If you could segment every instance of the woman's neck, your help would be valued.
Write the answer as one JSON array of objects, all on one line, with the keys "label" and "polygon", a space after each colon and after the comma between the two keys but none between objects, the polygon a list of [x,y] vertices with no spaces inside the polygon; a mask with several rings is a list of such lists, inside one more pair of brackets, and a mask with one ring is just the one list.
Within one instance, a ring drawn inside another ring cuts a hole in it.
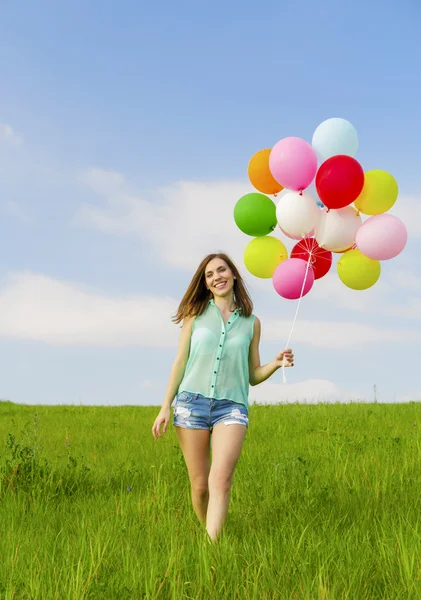
[{"label": "woman's neck", "polygon": [[228,295],[230,296],[225,297],[217,298],[219,297],[214,297],[214,301],[216,306],[218,307],[221,312],[225,313],[234,312],[236,308],[236,307],[233,294]]}]

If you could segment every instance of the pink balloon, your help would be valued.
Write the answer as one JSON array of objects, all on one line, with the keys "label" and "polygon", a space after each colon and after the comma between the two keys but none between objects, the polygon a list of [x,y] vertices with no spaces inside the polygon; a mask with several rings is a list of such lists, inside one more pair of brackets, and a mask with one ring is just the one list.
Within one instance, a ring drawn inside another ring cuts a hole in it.
[{"label": "pink balloon", "polygon": [[[275,271],[272,279],[275,290],[282,297],[288,299],[298,299],[301,295],[304,296],[310,291],[314,283],[314,272],[310,265],[307,267],[307,261],[297,258],[289,258],[278,265]],[[303,288],[304,280],[305,283]]]},{"label": "pink balloon", "polygon": [[378,215],[372,216],[365,221],[358,230],[356,237],[356,244],[358,249],[366,256],[375,260],[388,260],[395,257],[402,252],[407,242],[408,234],[405,226],[400,219],[392,215],[383,213]]},{"label": "pink balloon", "polygon": [[301,191],[307,188],[314,179],[318,168],[318,162],[316,153],[310,144],[301,138],[295,137],[289,137],[281,140],[275,144],[270,154],[269,163],[270,170],[274,178],[285,188],[295,191]]},{"label": "pink balloon", "polygon": [[315,229],[314,229],[303,237],[301,236],[293,236],[288,233],[283,229],[279,226],[279,228],[284,235],[290,239],[296,240],[307,239],[308,239],[314,236]]}]

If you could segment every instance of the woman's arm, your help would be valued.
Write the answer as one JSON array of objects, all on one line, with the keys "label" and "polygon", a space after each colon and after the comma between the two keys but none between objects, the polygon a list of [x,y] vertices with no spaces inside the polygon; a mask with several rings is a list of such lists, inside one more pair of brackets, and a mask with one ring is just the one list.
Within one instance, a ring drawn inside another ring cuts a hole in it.
[{"label": "woman's arm", "polygon": [[265,365],[261,366],[260,361],[259,347],[261,334],[261,325],[260,321],[256,316],[254,326],[254,334],[250,345],[249,356],[249,381],[251,386],[255,386],[263,382],[273,375],[283,364],[285,362],[285,367],[293,366],[294,362],[293,352],[289,349],[288,349],[281,352],[271,361]]},{"label": "woman's arm", "polygon": [[162,405],[162,409],[170,408],[184,375],[189,356],[191,335],[194,318],[190,317],[184,319],[180,335],[178,348],[175,360],[172,366],[165,396]]}]

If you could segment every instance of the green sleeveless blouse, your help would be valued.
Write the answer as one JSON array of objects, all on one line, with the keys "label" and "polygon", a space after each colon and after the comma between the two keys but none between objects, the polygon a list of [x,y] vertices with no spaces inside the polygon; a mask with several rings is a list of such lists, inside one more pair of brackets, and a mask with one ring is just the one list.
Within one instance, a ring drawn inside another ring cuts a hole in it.
[{"label": "green sleeveless blouse", "polygon": [[189,357],[183,378],[177,393],[185,392],[196,393],[217,400],[228,400],[248,406],[249,380],[249,350],[254,331],[255,316],[243,317],[237,308],[225,325],[220,311],[212,299],[204,313],[193,320]]}]

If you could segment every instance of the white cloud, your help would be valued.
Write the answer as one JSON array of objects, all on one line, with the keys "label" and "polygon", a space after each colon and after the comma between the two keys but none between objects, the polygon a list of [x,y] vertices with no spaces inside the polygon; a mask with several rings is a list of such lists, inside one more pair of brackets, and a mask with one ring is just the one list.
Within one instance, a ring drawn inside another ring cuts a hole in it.
[{"label": "white cloud", "polygon": [[330,380],[316,379],[311,379],[294,383],[283,384],[271,382],[265,382],[261,385],[250,388],[249,399],[249,404],[284,404],[297,402],[301,404],[328,403],[368,402],[389,403],[404,403],[421,400],[421,389],[415,389],[409,393],[397,394],[390,390],[385,392],[372,388],[361,392],[343,389]]},{"label": "white cloud", "polygon": [[421,292],[421,278],[413,273],[407,270],[400,270],[398,271],[393,271],[389,276],[389,280],[394,286],[398,287],[403,290],[408,290],[412,291]]},{"label": "white cloud", "polygon": [[400,394],[393,398],[393,401],[397,403],[417,402],[421,402],[421,389],[419,389],[421,388],[415,389],[408,393],[402,394]]},{"label": "white cloud", "polygon": [[169,264],[188,269],[196,267],[202,256],[215,251],[226,251],[237,262],[241,262],[245,246],[251,239],[236,228],[233,218],[233,212],[236,201],[243,195],[251,191],[249,185],[241,182],[181,182],[159,190],[153,200],[149,201],[134,193],[121,174],[97,169],[92,169],[82,174],[81,181],[102,197],[106,204],[105,208],[88,205],[83,205],[76,216],[76,223],[87,224],[108,233],[136,235],[152,244],[154,252]]},{"label": "white cloud", "polygon": [[[300,343],[312,346],[334,349],[345,349],[363,344],[400,343],[421,343],[421,335],[413,328],[378,327],[358,322],[329,320],[325,321],[309,320],[303,320],[297,319],[293,332],[292,338],[295,344]],[[266,320],[262,323],[262,339],[268,340],[279,341],[281,332],[285,334],[285,339],[290,330],[292,322],[284,320]]]},{"label": "white cloud", "polygon": [[23,138],[15,132],[11,126],[6,124],[0,124],[0,140],[4,143],[8,144],[8,145],[17,147],[23,144]]},{"label": "white cloud", "polygon": [[[236,200],[249,191],[250,185],[240,182],[182,182],[159,190],[153,199],[146,200],[134,192],[121,173],[91,168],[80,176],[80,182],[99,195],[105,206],[83,205],[76,216],[76,221],[112,234],[137,236],[149,243],[152,251],[172,266],[194,269],[203,255],[218,250],[227,251],[238,264],[242,264],[244,248],[250,239],[236,228],[233,219],[233,210]],[[166,298],[112,297],[68,283],[33,274],[19,274],[10,280],[0,294],[0,334],[61,344],[135,345],[171,347],[175,345],[177,328],[172,325],[169,318],[176,308],[178,301]],[[383,317],[421,317],[421,298],[416,296],[421,288],[421,279],[409,271],[392,270],[372,288],[361,293],[345,288],[333,271],[315,284],[311,293],[313,300],[325,309],[327,305]],[[414,328],[392,327],[390,319],[386,328],[353,321],[323,320],[303,320],[299,317],[293,335],[294,343],[333,349],[346,349],[360,344],[393,343],[416,343],[419,339]],[[289,332],[292,322],[263,319],[264,339],[279,340],[279,332]],[[272,284],[246,275],[246,279],[251,278],[251,288],[266,289]],[[410,291],[412,295],[402,294],[398,301],[391,292],[396,288]],[[401,206],[413,205],[415,201],[400,199]],[[26,310],[17,310],[22,304]]]},{"label": "white cloud", "polygon": [[124,347],[133,345],[147,347],[174,347],[177,343],[178,329],[170,320],[177,307],[173,299],[162,297],[110,297],[84,287],[37,274],[27,273],[19,273],[10,276],[0,287],[0,337],[33,340],[60,345],[84,345]]},{"label": "white cloud", "polygon": [[356,401],[360,399],[357,393],[340,389],[336,384],[329,380],[317,379],[313,379],[300,382],[280,384],[265,382],[257,386],[250,388],[249,398],[250,404],[256,403],[263,404],[270,404],[296,402],[306,402],[310,403],[321,402],[341,402]]},{"label": "white cloud", "polygon": [[[421,317],[421,277],[406,269],[398,270],[390,266],[386,273],[382,274],[382,278],[372,288],[362,291],[354,291],[344,286],[335,272],[331,272],[322,279],[315,282],[311,292],[312,300],[323,304],[353,312],[387,318],[396,317],[403,318],[407,320]],[[384,264],[382,268],[386,271]]]},{"label": "white cloud", "polygon": [[420,199],[413,196],[399,196],[395,204],[389,212],[389,213],[394,215],[403,221],[408,231],[408,237],[421,237],[421,204]]},{"label": "white cloud", "polygon": [[12,218],[22,223],[28,223],[31,219],[27,212],[23,208],[20,204],[12,200],[8,200],[0,204],[0,214],[2,214]]},{"label": "white cloud", "polygon": [[158,388],[157,383],[149,379],[146,379],[141,382],[140,387],[143,389],[152,390]]},{"label": "white cloud", "polygon": [[349,289],[342,283],[337,274],[336,270],[336,266],[332,266],[331,271],[324,277],[320,280],[316,281],[311,291],[311,296],[315,301],[324,303],[328,302],[330,306],[362,313],[370,313],[377,312],[379,307],[390,292],[391,288],[387,281],[381,279],[371,288],[362,292]]},{"label": "white cloud", "polygon": [[[176,300],[166,297],[128,296],[111,296],[83,286],[33,273],[14,273],[0,285],[0,337],[35,340],[58,345],[87,345],[117,347],[134,346],[172,348],[176,346],[180,329],[170,321],[178,305]],[[334,349],[345,349],[362,344],[391,343],[417,343],[420,337],[414,329],[371,326],[356,322],[297,320],[293,335],[294,344],[299,343],[312,346]],[[263,329],[262,340],[279,341],[281,331],[286,335],[291,326],[291,321],[267,319],[262,315]]]},{"label": "white cloud", "polygon": [[97,193],[108,197],[111,199],[116,195],[121,196],[126,187],[126,182],[124,177],[120,172],[108,171],[96,168],[92,168],[80,174],[80,181],[84,183]]}]

